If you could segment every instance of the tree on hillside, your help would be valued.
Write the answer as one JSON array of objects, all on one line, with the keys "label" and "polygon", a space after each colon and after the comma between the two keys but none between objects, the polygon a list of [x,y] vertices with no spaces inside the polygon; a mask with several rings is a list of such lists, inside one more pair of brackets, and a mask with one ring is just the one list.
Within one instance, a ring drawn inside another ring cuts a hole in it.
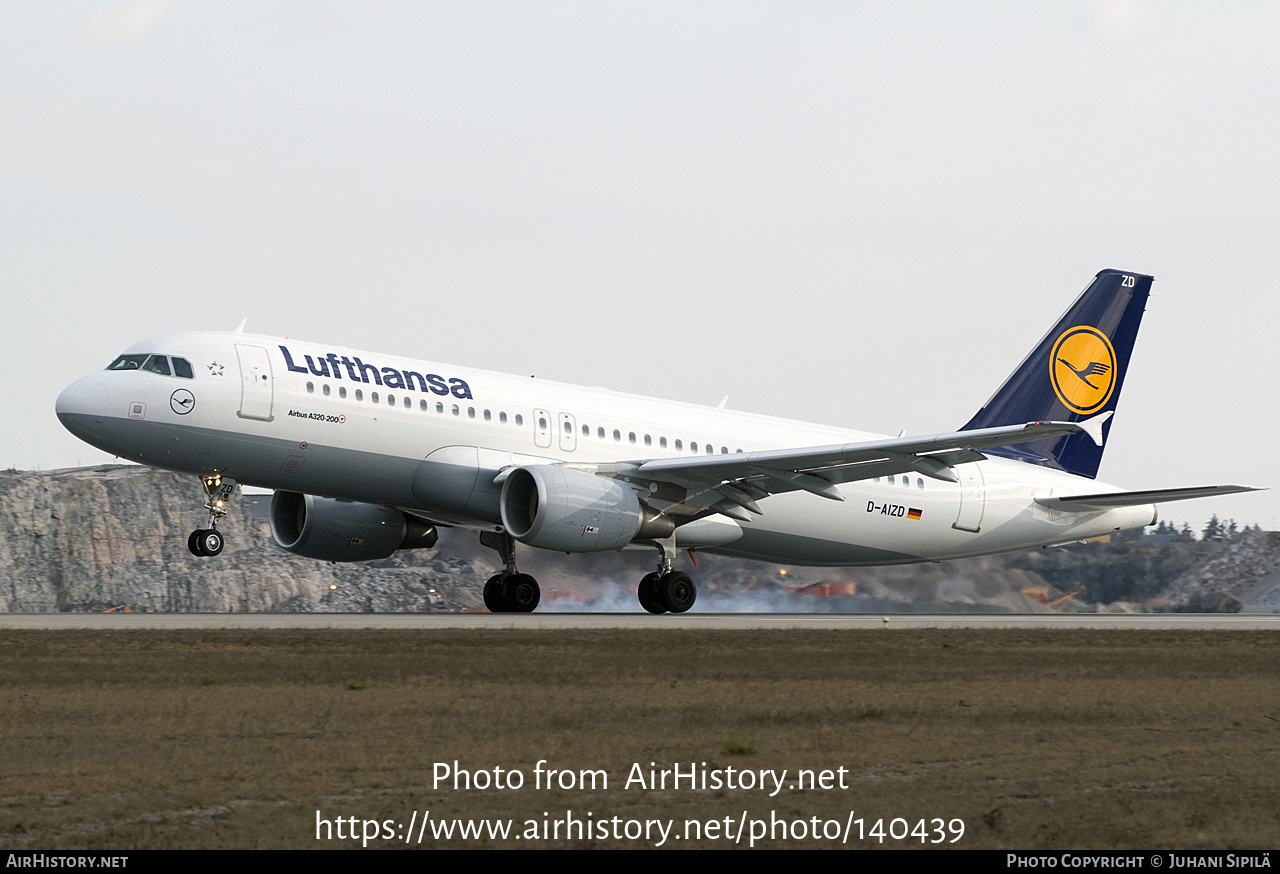
[{"label": "tree on hillside", "polygon": [[1218,539],[1222,537],[1223,529],[1215,513],[1211,518],[1203,530],[1202,539],[1207,540]]}]

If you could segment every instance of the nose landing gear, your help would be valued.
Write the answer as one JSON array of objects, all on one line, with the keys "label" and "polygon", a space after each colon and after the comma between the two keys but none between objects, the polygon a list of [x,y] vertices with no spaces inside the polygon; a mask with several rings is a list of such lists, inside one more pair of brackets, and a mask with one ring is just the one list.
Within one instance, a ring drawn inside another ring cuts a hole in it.
[{"label": "nose landing gear", "polygon": [[207,528],[194,530],[188,537],[188,549],[194,555],[200,557],[212,557],[222,553],[225,543],[223,536],[217,529],[217,522],[227,515],[226,503],[235,489],[235,480],[224,478],[219,474],[200,477],[206,494],[205,508],[209,514]]}]

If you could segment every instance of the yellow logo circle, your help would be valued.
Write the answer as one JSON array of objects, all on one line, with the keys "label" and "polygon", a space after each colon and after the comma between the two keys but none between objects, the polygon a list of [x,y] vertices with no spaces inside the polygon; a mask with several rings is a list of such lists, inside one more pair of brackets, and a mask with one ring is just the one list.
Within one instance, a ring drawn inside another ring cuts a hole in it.
[{"label": "yellow logo circle", "polygon": [[1106,336],[1096,328],[1088,326],[1076,326],[1062,333],[1053,346],[1049,361],[1050,377],[1056,396],[1069,410],[1086,416],[1097,411],[1110,399],[1116,376],[1116,360],[1114,350]]}]

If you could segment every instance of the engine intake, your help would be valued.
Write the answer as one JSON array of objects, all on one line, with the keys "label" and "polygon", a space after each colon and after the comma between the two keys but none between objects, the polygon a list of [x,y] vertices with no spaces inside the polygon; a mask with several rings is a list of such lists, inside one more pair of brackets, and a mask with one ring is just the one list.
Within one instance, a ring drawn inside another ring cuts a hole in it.
[{"label": "engine intake", "polygon": [[269,516],[272,535],[276,543],[289,552],[310,558],[331,561],[364,561],[386,558],[399,549],[434,547],[438,539],[435,527],[414,517],[408,516],[395,507],[342,501],[277,490],[273,495]]}]

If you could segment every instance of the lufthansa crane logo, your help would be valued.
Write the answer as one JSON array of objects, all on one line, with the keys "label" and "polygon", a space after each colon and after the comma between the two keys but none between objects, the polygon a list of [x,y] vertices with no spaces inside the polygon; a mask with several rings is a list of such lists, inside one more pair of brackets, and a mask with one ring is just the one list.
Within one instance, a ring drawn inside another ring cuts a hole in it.
[{"label": "lufthansa crane logo", "polygon": [[171,410],[179,415],[185,415],[191,412],[195,406],[195,397],[189,390],[183,389],[178,389],[171,394],[170,401]]},{"label": "lufthansa crane logo", "polygon": [[1114,349],[1106,336],[1098,329],[1088,326],[1077,326],[1067,330],[1059,336],[1052,349],[1049,365],[1051,380],[1056,396],[1069,410],[1082,415],[1092,414],[1104,406],[1111,396],[1116,376],[1116,361]]}]

